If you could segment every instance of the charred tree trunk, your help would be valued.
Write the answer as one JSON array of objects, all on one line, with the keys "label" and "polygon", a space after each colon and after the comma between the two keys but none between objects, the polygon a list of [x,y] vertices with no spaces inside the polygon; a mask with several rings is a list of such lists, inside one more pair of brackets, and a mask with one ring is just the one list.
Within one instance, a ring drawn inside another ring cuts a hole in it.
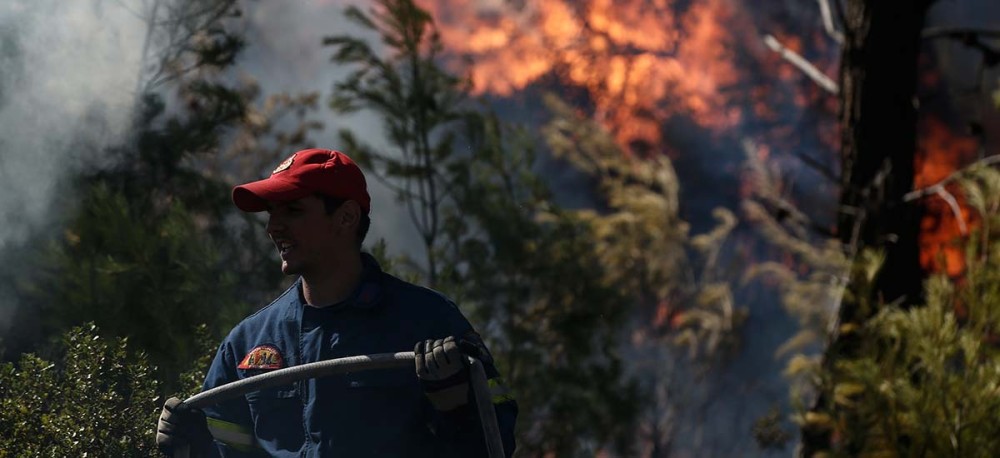
[{"label": "charred tree trunk", "polygon": [[[848,0],[845,15],[847,30],[840,75],[841,87],[842,194],[840,202],[842,211],[838,223],[840,239],[852,249],[880,247],[886,250],[887,258],[876,288],[880,298],[886,302],[896,301],[913,302],[920,297],[922,271],[920,267],[917,239],[919,228],[918,206],[903,203],[903,196],[913,187],[917,113],[916,94],[918,58],[926,12],[933,0],[890,2],[882,0]],[[852,318],[853,311],[847,306],[842,311],[842,318]]]},{"label": "charred tree trunk", "polygon": [[[903,196],[913,187],[917,112],[916,96],[918,59],[927,10],[934,0],[847,0],[843,17],[845,36],[840,73],[841,101],[840,109],[842,169],[842,189],[838,230],[840,238],[853,254],[864,248],[881,248],[887,257],[874,286],[872,303],[900,302],[906,305],[921,301],[923,273],[919,263],[919,206],[904,203]],[[824,356],[825,369],[829,370],[836,360],[856,353],[857,344],[848,337],[835,334]],[[808,456],[831,447],[830,430],[818,431],[803,427],[801,455]],[[845,299],[839,310],[839,323],[863,323],[875,311],[864,309],[856,299]],[[827,408],[829,400],[821,394],[816,409]]]}]

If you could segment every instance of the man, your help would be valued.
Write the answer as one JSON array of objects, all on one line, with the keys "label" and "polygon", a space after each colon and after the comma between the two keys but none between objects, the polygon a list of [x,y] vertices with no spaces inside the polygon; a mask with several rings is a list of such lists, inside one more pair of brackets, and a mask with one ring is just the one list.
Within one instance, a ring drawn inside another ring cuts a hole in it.
[{"label": "man", "polygon": [[164,406],[158,426],[157,444],[168,455],[179,445],[190,445],[192,456],[293,456],[378,457],[486,456],[485,444],[469,386],[469,374],[458,344],[475,346],[482,353],[506,454],[513,453],[516,404],[506,392],[483,342],[452,301],[438,293],[403,281],[383,272],[372,257],[360,250],[369,226],[370,199],[362,172],[346,155],[332,150],[310,149],[295,153],[276,168],[269,178],[235,187],[232,201],[244,212],[268,211],[267,233],[279,253],[283,274],[299,276],[296,282],[274,302],[239,323],[221,345],[205,379],[204,390],[258,374],[290,366],[355,355],[404,351],[415,347],[416,377],[411,370],[378,370],[315,379],[250,393],[239,399],[206,408],[203,413],[172,398]]}]

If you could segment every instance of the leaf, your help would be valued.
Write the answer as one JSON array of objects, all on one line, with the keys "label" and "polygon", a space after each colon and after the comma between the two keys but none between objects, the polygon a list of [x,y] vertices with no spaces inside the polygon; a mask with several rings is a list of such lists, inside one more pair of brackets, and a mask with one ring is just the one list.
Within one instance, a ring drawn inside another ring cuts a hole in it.
[{"label": "leaf", "polygon": [[853,333],[859,330],[860,326],[856,323],[849,322],[844,324],[840,325],[839,330],[840,335],[848,335]]},{"label": "leaf", "polygon": [[820,430],[831,430],[834,428],[835,424],[832,418],[827,413],[813,412],[805,412],[804,418],[804,422],[807,427]]},{"label": "leaf", "polygon": [[800,354],[795,354],[789,361],[784,371],[784,375],[787,377],[794,377],[804,375],[812,372],[819,368],[819,363],[816,358]]},{"label": "leaf", "polygon": [[373,30],[377,29],[377,27],[373,21],[362,11],[356,5],[352,5],[345,9],[344,14],[345,17],[361,25],[366,28]]},{"label": "leaf", "polygon": [[775,357],[781,357],[792,351],[801,350],[809,345],[817,343],[819,341],[820,337],[814,329],[806,328],[799,331],[792,337],[787,340],[775,350]]},{"label": "leaf", "polygon": [[864,385],[856,383],[849,383],[845,382],[834,385],[834,401],[838,404],[848,406],[853,406],[856,400],[854,398],[865,392],[866,388]]}]

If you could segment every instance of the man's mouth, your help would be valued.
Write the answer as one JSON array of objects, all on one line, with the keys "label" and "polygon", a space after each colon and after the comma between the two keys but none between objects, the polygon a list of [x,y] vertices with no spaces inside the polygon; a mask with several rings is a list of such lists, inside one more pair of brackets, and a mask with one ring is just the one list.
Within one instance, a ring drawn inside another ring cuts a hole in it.
[{"label": "man's mouth", "polygon": [[278,240],[274,242],[279,252],[279,254],[283,256],[290,252],[295,247],[291,242],[284,240]]}]

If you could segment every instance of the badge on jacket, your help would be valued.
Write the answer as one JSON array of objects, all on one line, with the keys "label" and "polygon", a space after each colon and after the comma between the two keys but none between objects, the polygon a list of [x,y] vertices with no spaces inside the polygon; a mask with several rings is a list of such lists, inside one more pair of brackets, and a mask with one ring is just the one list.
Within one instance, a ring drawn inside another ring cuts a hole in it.
[{"label": "badge on jacket", "polygon": [[242,361],[237,367],[239,369],[263,369],[267,370],[274,369],[279,369],[284,367],[284,363],[283,358],[279,350],[274,345],[261,345],[254,348],[244,357]]}]

